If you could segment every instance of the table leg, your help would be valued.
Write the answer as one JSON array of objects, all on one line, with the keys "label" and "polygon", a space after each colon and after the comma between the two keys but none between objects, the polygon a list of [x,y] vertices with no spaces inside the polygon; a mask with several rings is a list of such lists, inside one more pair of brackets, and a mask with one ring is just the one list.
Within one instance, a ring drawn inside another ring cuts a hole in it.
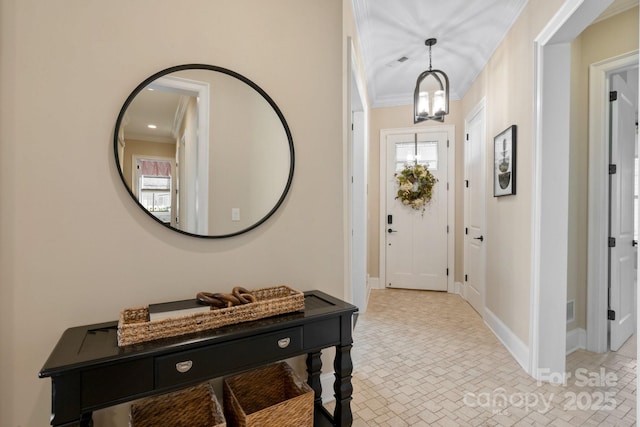
[{"label": "table leg", "polygon": [[81,416],[79,425],[81,426],[79,427],[92,427],[93,425],[92,412],[88,412],[90,413],[83,413]]},{"label": "table leg", "polygon": [[336,346],[336,354],[334,362],[335,378],[334,387],[336,402],[334,413],[334,421],[336,426],[351,427],[353,420],[350,404],[352,397],[353,388],[351,380],[352,376],[353,366],[350,354],[352,345],[346,345],[344,346]]},{"label": "table leg", "polygon": [[322,406],[322,388],[320,379],[322,367],[321,352],[317,351],[318,352],[309,353],[307,356],[306,362],[308,377],[307,382],[310,387],[314,390],[314,405]]}]

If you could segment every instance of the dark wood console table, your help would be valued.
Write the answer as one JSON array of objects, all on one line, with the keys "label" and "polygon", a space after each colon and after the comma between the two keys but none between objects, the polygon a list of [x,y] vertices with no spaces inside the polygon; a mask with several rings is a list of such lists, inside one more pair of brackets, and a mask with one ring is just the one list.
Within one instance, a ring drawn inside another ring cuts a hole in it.
[{"label": "dark wood console table", "polygon": [[[117,346],[117,321],[71,328],[64,332],[39,374],[41,378],[50,377],[52,382],[52,407],[51,426],[91,425],[93,411],[140,398],[159,394],[295,356],[307,354],[308,383],[315,391],[315,426],[351,426],[352,364],[350,353],[352,345],[352,315],[357,311],[356,307],[319,291],[305,292],[305,311],[297,312],[184,336],[131,345],[121,348]],[[334,387],[336,404],[333,416],[322,407],[320,378],[322,366],[321,350],[333,346],[337,349],[334,361],[335,378]],[[193,364],[187,372],[178,372],[176,364],[189,361]]]}]

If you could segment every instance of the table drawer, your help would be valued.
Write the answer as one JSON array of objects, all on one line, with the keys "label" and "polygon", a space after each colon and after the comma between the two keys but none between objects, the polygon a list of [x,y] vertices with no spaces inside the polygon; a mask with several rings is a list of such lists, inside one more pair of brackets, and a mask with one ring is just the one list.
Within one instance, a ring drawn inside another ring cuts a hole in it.
[{"label": "table drawer", "polygon": [[205,380],[229,373],[247,367],[278,360],[298,354],[302,351],[303,336],[303,327],[295,327],[263,335],[228,342],[208,347],[201,348],[155,358],[155,388],[162,388]]},{"label": "table drawer", "polygon": [[336,345],[340,343],[340,331],[341,321],[338,317],[310,323],[304,325],[304,346],[305,350],[318,349]]},{"label": "table drawer", "polygon": [[139,360],[111,365],[105,367],[95,368],[82,372],[81,377],[81,394],[82,408],[85,410],[103,406],[107,403],[123,398],[140,393],[144,393],[153,390],[153,366],[150,359]]}]

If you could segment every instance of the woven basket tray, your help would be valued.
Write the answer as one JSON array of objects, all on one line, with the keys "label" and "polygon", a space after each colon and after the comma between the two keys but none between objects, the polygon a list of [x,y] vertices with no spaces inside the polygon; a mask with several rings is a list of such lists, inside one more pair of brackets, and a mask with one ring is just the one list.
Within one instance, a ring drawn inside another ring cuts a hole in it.
[{"label": "woven basket tray", "polygon": [[207,382],[197,386],[171,393],[153,397],[132,404],[130,412],[130,427],[222,427],[226,426],[221,407],[211,387]]},{"label": "woven basket tray", "polygon": [[298,377],[288,364],[284,362],[274,364],[224,379],[224,412],[229,425],[243,427],[273,426],[284,427],[313,427],[314,415],[314,393],[310,386]]},{"label": "woven basket tray", "polygon": [[296,311],[304,309],[304,293],[285,286],[270,287],[250,291],[256,297],[257,302],[220,309],[215,309],[205,313],[197,313],[181,317],[171,318],[153,321],[148,321],[148,306],[124,309],[120,316],[117,333],[118,345],[123,346],[169,337],[176,336],[218,328],[223,326],[245,322]]}]

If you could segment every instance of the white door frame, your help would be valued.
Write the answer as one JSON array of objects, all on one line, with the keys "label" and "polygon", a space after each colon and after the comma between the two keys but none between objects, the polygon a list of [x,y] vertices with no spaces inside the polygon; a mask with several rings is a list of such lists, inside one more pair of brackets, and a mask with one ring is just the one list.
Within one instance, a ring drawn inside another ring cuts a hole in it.
[{"label": "white door frame", "polygon": [[557,382],[565,380],[566,354],[566,320],[568,227],[570,94],[571,58],[571,42],[611,4],[614,0],[567,0],[534,41],[534,107],[532,161],[532,231],[529,355],[529,373],[536,379]]},{"label": "white door frame", "polygon": [[[368,178],[368,149],[369,145],[368,124],[369,115],[365,88],[352,37],[348,37],[348,76],[347,103],[348,107],[347,138],[347,175],[345,181],[347,187],[346,192],[348,199],[346,204],[347,212],[345,235],[347,239],[347,257],[348,261],[346,267],[348,285],[345,290],[345,297],[359,308],[360,313],[366,312],[369,289],[367,274],[367,201],[366,187]],[[354,194],[354,190],[358,190],[361,194]],[[355,135],[358,140],[353,140]]]},{"label": "white door frame", "polygon": [[[190,179],[194,191],[186,194],[189,199],[188,206],[195,206],[194,211],[189,214],[195,225],[195,230],[189,230],[196,234],[208,235],[209,181],[209,148],[210,86],[208,82],[192,80],[180,77],[163,76],[147,86],[160,91],[177,93],[195,97],[198,101],[198,122],[197,135],[198,143],[194,155],[196,160],[192,166],[180,165]],[[178,139],[182,136],[177,135],[179,123],[175,123],[174,131]]]},{"label": "white door frame", "polygon": [[385,243],[386,217],[387,171],[386,167],[387,159],[386,140],[389,135],[428,132],[447,132],[449,145],[447,159],[447,183],[439,183],[448,185],[447,198],[447,220],[449,227],[447,238],[447,256],[449,273],[447,277],[447,291],[451,293],[455,292],[454,278],[455,266],[455,254],[454,250],[455,232],[455,151],[456,144],[455,138],[455,125],[450,125],[385,129],[380,130],[380,168],[379,172],[380,176],[379,233],[379,279],[381,284],[386,284],[386,247]]},{"label": "white door frame", "polygon": [[[486,99],[484,96],[477,105],[471,109],[465,119],[465,135],[469,134],[469,125],[476,116],[481,115],[482,125],[481,127],[482,149],[483,156],[481,165],[483,181],[481,184],[483,188],[483,196],[481,200],[482,219],[481,228],[486,234],[486,180],[487,176],[486,169],[486,153],[487,149],[486,142],[486,129],[487,117],[486,110]],[[484,318],[485,314],[486,300],[486,245],[483,245],[482,252],[481,266],[483,276],[482,281],[483,286],[482,293],[482,310],[479,314]],[[465,197],[463,197],[464,209],[464,225],[466,228],[467,222],[467,200],[465,191]],[[467,264],[466,243],[463,243],[464,269],[466,273],[467,270]],[[464,163],[465,171],[464,169],[465,179],[467,179],[467,157],[465,152]],[[466,294],[467,286],[463,284],[463,296],[466,300]]]},{"label": "white door frame", "polygon": [[589,98],[589,165],[588,248],[587,305],[587,350],[595,352],[608,352],[607,330],[608,326],[607,314],[608,300],[607,284],[608,261],[609,193],[609,177],[608,173],[609,157],[609,109],[608,94],[610,90],[609,77],[611,72],[638,64],[639,57],[638,50],[604,60],[590,65]]}]

